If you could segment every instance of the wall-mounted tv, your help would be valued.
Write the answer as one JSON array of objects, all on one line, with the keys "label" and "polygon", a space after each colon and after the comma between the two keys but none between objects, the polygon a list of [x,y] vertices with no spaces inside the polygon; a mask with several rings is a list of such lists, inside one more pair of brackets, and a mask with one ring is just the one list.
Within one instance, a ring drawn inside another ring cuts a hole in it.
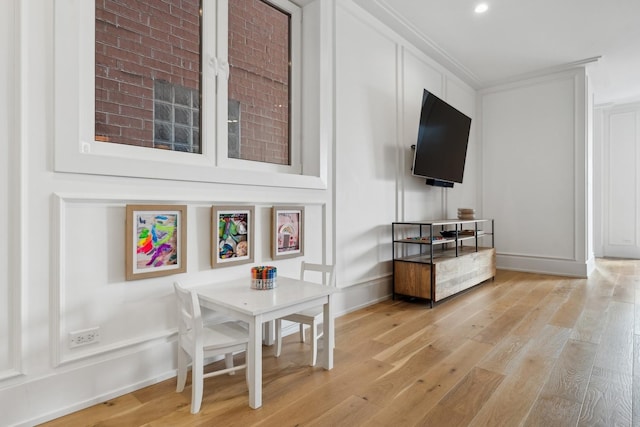
[{"label": "wall-mounted tv", "polygon": [[462,183],[471,122],[471,118],[462,113],[424,88],[423,94],[417,142],[415,148],[412,175],[427,178],[427,184],[446,187],[452,187],[454,183]]}]

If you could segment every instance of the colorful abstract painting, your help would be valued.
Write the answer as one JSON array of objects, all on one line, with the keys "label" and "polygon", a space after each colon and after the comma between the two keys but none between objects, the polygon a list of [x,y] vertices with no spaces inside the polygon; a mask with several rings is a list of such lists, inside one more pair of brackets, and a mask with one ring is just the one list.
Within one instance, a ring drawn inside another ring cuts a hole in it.
[{"label": "colorful abstract painting", "polygon": [[272,239],[272,258],[287,258],[300,256],[304,254],[303,248],[304,246],[303,233],[304,225],[303,221],[304,217],[304,207],[300,206],[292,207],[274,207],[272,212],[273,222],[272,230],[273,234]]},{"label": "colorful abstract painting", "polygon": [[186,271],[186,247],[185,243],[186,231],[186,206],[128,205],[126,226],[127,232],[127,280],[131,280],[177,273]]},{"label": "colorful abstract painting", "polygon": [[212,266],[215,267],[253,262],[253,236],[254,208],[251,206],[247,207],[239,206],[235,207],[231,206],[214,206],[212,209]]}]

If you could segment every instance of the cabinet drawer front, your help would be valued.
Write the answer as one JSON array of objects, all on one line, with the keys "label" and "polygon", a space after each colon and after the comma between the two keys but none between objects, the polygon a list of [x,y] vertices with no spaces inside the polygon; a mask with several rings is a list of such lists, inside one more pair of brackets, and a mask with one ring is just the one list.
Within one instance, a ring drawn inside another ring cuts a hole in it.
[{"label": "cabinet drawer front", "polygon": [[469,253],[459,257],[450,259],[436,264],[436,270],[435,274],[436,280],[436,301],[438,301],[474,286],[496,275],[495,259],[495,249],[490,249],[483,249],[478,252]]},{"label": "cabinet drawer front", "polygon": [[395,270],[394,281],[394,291],[399,294],[427,299],[431,298],[431,265],[411,262],[394,261]]}]

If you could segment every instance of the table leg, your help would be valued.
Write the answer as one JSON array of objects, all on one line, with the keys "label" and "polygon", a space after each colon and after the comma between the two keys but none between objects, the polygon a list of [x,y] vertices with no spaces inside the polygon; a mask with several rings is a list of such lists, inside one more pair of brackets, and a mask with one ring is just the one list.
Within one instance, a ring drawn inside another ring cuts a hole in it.
[{"label": "table leg", "polygon": [[324,347],[322,364],[325,369],[329,370],[333,368],[333,355],[335,339],[334,334],[334,319],[332,313],[332,295],[329,295],[327,302],[323,306],[323,345]]},{"label": "table leg", "polygon": [[262,322],[257,316],[249,326],[249,338],[247,360],[249,399],[249,404],[251,408],[256,409],[262,406],[262,397],[261,393],[262,389]]}]

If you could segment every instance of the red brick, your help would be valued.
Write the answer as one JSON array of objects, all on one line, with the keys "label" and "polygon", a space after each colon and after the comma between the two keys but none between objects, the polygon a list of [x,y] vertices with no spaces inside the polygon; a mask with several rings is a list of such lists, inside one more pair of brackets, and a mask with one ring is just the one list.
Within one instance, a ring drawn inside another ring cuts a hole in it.
[{"label": "red brick", "polygon": [[137,118],[133,117],[117,115],[113,114],[109,114],[107,117],[107,124],[119,126],[123,128],[128,128],[143,129],[143,121]]},{"label": "red brick", "polygon": [[106,1],[104,4],[104,9],[109,12],[111,12],[115,15],[121,17],[125,17],[133,21],[140,22],[141,14],[139,10],[136,10],[118,2],[112,1]]},{"label": "red brick", "polygon": [[122,16],[118,16],[116,25],[135,34],[140,35],[148,35],[150,32],[149,26],[143,23],[137,22]]},{"label": "red brick", "polygon": [[149,38],[145,37],[138,40],[133,40],[121,38],[118,41],[117,47],[122,50],[133,53],[139,56],[149,57],[151,54],[151,50],[152,46],[148,42]]},{"label": "red brick", "polygon": [[166,51],[167,50],[160,50],[154,49],[149,57],[160,62],[170,65],[179,65],[181,61],[180,62],[180,57],[176,56],[176,55]]}]

